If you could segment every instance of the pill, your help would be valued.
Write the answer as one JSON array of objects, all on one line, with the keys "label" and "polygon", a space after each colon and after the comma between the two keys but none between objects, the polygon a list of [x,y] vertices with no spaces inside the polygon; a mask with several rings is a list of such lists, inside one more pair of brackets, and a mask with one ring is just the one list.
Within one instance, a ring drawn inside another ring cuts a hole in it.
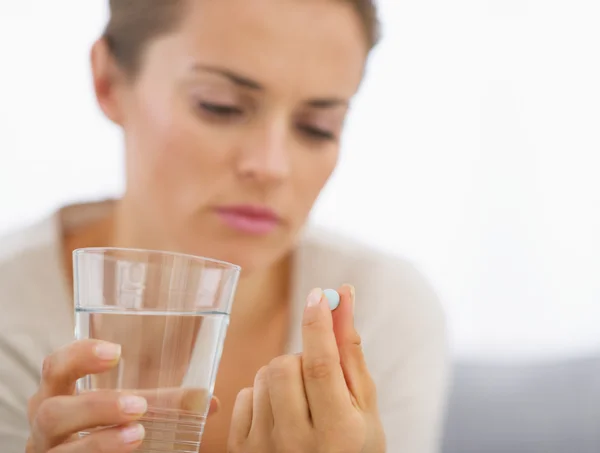
[{"label": "pill", "polygon": [[340,301],[340,297],[339,293],[335,290],[331,289],[325,289],[323,292],[326,297],[328,301],[329,306],[332,311],[336,309],[339,305]]}]

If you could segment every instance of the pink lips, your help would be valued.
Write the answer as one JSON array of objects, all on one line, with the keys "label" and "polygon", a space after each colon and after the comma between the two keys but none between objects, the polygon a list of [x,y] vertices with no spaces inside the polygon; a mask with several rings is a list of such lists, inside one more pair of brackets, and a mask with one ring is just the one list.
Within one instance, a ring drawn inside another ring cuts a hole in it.
[{"label": "pink lips", "polygon": [[265,235],[270,233],[280,224],[281,219],[275,212],[268,208],[260,206],[250,205],[237,205],[233,206],[224,206],[216,208],[216,212],[222,222],[230,228],[246,234],[259,235]]}]

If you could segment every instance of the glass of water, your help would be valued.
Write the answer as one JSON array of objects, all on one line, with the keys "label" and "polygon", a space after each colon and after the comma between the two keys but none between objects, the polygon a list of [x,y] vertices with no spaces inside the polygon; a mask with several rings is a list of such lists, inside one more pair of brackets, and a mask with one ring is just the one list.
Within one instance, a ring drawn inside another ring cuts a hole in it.
[{"label": "glass of water", "polygon": [[125,391],[144,396],[148,402],[148,411],[140,421],[146,430],[146,438],[138,451],[155,452],[198,452],[205,421],[209,407],[240,270],[239,266],[220,261],[182,254],[143,250],[108,248],[77,249],[73,254],[74,272],[75,323],[76,339],[97,339],[121,345],[121,358],[114,368],[102,374],[86,376],[78,381],[77,389],[79,393],[106,389]]}]

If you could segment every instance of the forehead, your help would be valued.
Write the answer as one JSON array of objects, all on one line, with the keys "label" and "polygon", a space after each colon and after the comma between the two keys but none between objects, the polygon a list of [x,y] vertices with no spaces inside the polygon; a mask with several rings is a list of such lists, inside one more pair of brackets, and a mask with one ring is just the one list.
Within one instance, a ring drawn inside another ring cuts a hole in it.
[{"label": "forehead", "polygon": [[340,0],[191,0],[183,22],[173,38],[177,43],[177,52],[180,60],[197,61],[221,65],[255,80],[273,90],[323,92],[328,95],[333,94],[350,97],[355,93],[362,77],[367,51],[361,20],[348,1]]}]

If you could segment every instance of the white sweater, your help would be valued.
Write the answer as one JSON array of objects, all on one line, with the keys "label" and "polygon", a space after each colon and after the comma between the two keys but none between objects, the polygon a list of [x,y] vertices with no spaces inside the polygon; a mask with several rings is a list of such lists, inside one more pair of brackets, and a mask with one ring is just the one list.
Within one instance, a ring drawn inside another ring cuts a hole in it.
[{"label": "white sweater", "polygon": [[[306,296],[312,287],[337,287],[347,282],[356,287],[356,325],[362,337],[364,351],[378,391],[380,411],[387,437],[389,453],[434,453],[438,450],[447,384],[447,350],[445,321],[438,299],[419,273],[408,263],[376,252],[326,233],[309,230],[298,246],[294,271],[293,320],[290,330],[289,352],[299,352],[301,347],[301,316]],[[103,204],[89,204],[68,208],[31,227],[0,239],[0,444],[2,453],[23,453],[28,433],[27,400],[38,388],[42,359],[59,347],[73,340],[73,313],[69,306],[72,297],[64,276],[61,241],[65,230],[89,221],[103,213]]]}]

